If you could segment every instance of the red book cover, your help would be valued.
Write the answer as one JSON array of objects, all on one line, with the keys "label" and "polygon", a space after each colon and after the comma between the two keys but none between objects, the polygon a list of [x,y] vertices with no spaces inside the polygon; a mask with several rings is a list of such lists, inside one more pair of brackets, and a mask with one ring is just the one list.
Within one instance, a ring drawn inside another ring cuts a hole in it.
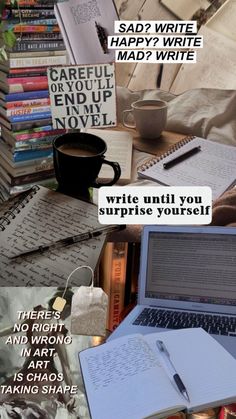
[{"label": "red book cover", "polygon": [[40,76],[38,77],[30,77],[18,78],[8,79],[8,81],[9,93],[13,93],[30,91],[39,90],[44,90],[48,89],[48,81],[47,76]]}]

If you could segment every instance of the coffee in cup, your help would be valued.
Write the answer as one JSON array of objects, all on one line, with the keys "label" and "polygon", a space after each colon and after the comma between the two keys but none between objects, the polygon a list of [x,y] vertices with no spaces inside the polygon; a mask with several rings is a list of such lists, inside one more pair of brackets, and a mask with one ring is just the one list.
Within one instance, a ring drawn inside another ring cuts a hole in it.
[{"label": "coffee in cup", "polygon": [[[163,101],[159,100],[139,100],[131,104],[131,109],[123,111],[123,123],[125,127],[132,128],[136,128],[142,138],[152,139],[159,138],[162,132],[165,128],[167,120],[167,103]],[[133,123],[127,122],[129,115],[132,115],[134,121]]]},{"label": "coffee in cup", "polygon": [[[116,162],[112,162],[105,159],[105,155],[107,148],[106,143],[100,137],[87,133],[73,132],[64,134],[56,138],[53,143],[53,152],[55,173],[59,186],[59,190],[68,193],[72,192],[74,196],[75,193],[82,194],[90,187],[98,188],[102,186],[109,186],[115,184],[119,179],[121,172],[120,165]],[[114,175],[110,181],[101,183],[96,180],[103,164],[113,167]]]}]

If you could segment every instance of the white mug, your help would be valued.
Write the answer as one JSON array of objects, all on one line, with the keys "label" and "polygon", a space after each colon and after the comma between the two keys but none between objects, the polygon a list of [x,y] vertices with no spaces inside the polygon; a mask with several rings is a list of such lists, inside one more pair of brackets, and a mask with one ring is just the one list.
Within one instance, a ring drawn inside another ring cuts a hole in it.
[{"label": "white mug", "polygon": [[[131,109],[123,111],[123,126],[130,128],[136,128],[142,138],[152,139],[159,138],[162,132],[165,128],[167,120],[167,103],[161,100],[139,100],[131,104]],[[128,115],[132,113],[134,122],[132,123],[127,122]]]}]

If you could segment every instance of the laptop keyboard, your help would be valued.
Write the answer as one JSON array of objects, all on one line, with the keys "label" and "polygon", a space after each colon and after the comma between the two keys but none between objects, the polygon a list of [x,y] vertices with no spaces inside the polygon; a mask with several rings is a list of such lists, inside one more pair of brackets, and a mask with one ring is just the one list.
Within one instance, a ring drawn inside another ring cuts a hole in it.
[{"label": "laptop keyboard", "polygon": [[220,335],[236,336],[236,317],[215,315],[198,313],[165,310],[161,309],[145,308],[136,319],[132,324],[137,325],[155,327],[159,327],[171,329],[176,329],[196,327],[200,327],[209,333],[213,334]]}]

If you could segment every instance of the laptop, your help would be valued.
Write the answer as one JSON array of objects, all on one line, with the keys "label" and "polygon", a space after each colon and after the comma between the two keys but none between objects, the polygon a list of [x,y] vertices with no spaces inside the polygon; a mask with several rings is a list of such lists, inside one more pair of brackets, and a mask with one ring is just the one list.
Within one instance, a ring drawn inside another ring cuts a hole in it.
[{"label": "laptop", "polygon": [[145,226],[142,233],[139,279],[138,304],[110,336],[109,340],[125,335],[135,333],[143,334],[189,327],[202,327],[224,346],[232,355],[236,358],[236,228],[216,227],[154,226]]}]

